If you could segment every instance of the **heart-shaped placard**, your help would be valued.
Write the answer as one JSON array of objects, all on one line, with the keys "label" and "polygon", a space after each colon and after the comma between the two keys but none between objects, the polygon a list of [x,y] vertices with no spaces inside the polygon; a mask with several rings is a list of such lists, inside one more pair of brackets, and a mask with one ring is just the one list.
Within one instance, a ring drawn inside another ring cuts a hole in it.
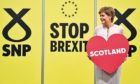
[{"label": "heart-shaped placard", "polygon": [[113,72],[123,63],[127,56],[129,49],[129,45],[128,41],[126,37],[120,34],[114,34],[110,36],[107,42],[103,37],[99,36],[95,36],[91,38],[88,42],[86,47],[89,58],[91,58],[92,62],[97,66],[103,70],[109,73],[112,73]]}]

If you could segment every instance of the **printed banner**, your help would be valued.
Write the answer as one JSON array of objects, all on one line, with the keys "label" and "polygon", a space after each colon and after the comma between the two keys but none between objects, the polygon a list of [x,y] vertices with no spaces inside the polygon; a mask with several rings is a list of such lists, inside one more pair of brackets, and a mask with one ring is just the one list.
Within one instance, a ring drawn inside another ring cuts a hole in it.
[{"label": "printed banner", "polygon": [[94,0],[79,0],[75,1],[71,0],[46,0],[45,7],[45,79],[44,77],[45,84],[93,84],[94,82],[94,64],[88,59],[86,51],[86,46],[88,39],[92,37],[93,36],[94,28]]},{"label": "printed banner", "polygon": [[[115,8],[116,15],[114,23],[121,26],[124,30],[124,34],[127,38],[129,42],[129,49],[128,56],[126,60],[122,65],[121,74],[121,84],[135,84],[139,83],[140,68],[139,67],[140,61],[139,52],[140,44],[138,40],[140,39],[139,31],[140,31],[139,19],[140,15],[140,9],[139,3],[140,1],[136,0],[97,0],[97,12],[95,12],[94,4],[94,0],[79,0],[75,1],[69,0],[45,0],[45,18],[44,16],[45,22],[45,43],[44,47],[45,47],[44,66],[44,72],[41,72],[42,54],[42,7],[42,0],[1,0],[0,7],[0,40],[1,38],[0,47],[0,68],[1,66],[0,75],[0,84],[41,84],[41,80],[46,84],[95,84],[94,71],[94,65],[87,55],[86,50],[86,45],[89,39],[93,36],[95,23],[94,20],[95,20],[94,15],[97,14],[97,26],[101,25],[100,18],[98,13],[101,7],[108,6]],[[44,74],[44,79],[42,78]]]},{"label": "printed banner", "polygon": [[42,50],[41,46],[42,40],[42,1],[40,0],[1,0],[0,5],[0,40],[1,38],[0,47],[0,84],[40,84],[41,82],[41,56]]}]

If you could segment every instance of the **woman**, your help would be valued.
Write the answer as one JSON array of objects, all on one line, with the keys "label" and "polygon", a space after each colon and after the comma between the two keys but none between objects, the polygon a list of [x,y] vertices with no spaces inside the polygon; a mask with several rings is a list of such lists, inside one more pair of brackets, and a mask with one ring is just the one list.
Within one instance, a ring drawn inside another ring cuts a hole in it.
[{"label": "woman", "polygon": [[[108,40],[109,36],[111,36],[113,34],[118,34],[116,33],[123,34],[123,30],[122,27],[115,24],[113,24],[113,22],[115,14],[115,10],[111,7],[104,7],[102,8],[101,8],[99,12],[100,18],[102,25],[99,26],[95,28],[95,30],[94,35],[97,36],[101,36],[106,40]],[[110,74],[106,72],[105,72],[101,69],[99,67],[95,66],[96,68],[96,84],[120,84],[121,68],[121,66],[114,72]]]}]

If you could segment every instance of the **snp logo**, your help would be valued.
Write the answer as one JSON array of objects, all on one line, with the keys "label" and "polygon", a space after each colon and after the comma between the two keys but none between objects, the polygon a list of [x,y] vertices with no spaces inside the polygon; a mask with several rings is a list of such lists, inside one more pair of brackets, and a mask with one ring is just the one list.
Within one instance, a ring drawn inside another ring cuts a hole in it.
[{"label": "snp logo", "polygon": [[[8,8],[3,9],[13,18],[4,28],[2,32],[3,35],[6,40],[13,42],[22,42],[28,39],[29,39],[29,38],[31,35],[31,31],[28,25],[21,19],[30,9],[22,9],[17,15],[12,9]],[[30,51],[31,50],[31,46],[27,44],[22,44],[14,45],[16,44],[9,45],[11,44],[5,44],[4,46],[3,44],[3,49],[4,53],[1,55],[6,56],[16,56],[14,55],[21,56],[26,56],[26,53]],[[12,38],[8,35],[9,30],[13,27],[14,27],[14,26],[17,22],[21,27],[22,28],[23,28],[26,33],[24,37],[20,39],[16,40]]]},{"label": "snp logo", "polygon": [[[116,9],[115,8],[116,17],[119,19],[114,23],[120,25],[122,23],[130,30],[131,34],[131,35],[128,39],[128,41],[131,41],[136,37],[137,33],[136,28],[126,19],[131,13],[132,15],[132,12],[136,9],[128,9],[122,14]],[[137,49],[135,45],[130,45],[129,48],[129,55],[131,58],[132,54],[132,53],[136,52]]]}]

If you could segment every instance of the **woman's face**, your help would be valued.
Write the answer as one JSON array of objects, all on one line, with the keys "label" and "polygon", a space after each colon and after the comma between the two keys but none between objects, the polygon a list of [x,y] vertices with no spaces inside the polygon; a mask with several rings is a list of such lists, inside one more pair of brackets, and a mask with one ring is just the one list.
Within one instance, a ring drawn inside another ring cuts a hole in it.
[{"label": "woman's face", "polygon": [[107,13],[102,12],[101,11],[100,16],[101,23],[106,25],[107,24],[111,22],[111,17],[106,14]]}]

